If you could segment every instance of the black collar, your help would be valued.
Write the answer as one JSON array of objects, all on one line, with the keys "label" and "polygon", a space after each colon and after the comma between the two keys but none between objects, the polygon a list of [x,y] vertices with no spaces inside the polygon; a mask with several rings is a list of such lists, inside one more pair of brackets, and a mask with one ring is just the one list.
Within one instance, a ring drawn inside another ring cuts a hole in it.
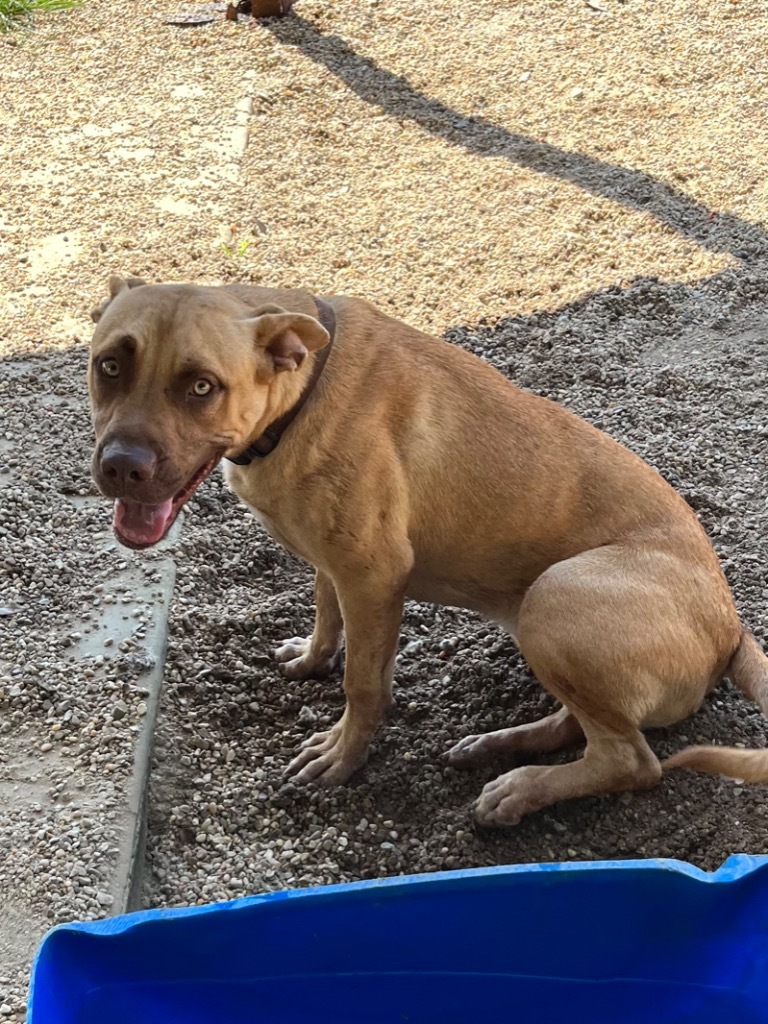
[{"label": "black collar", "polygon": [[276,420],[271,423],[255,441],[239,455],[225,458],[237,466],[247,466],[256,458],[265,458],[276,448],[284,433],[303,407],[320,377],[334,341],[336,324],[336,317],[333,308],[324,300],[316,297],[315,301],[319,321],[329,334],[330,340],[316,355],[309,380],[296,403]]}]

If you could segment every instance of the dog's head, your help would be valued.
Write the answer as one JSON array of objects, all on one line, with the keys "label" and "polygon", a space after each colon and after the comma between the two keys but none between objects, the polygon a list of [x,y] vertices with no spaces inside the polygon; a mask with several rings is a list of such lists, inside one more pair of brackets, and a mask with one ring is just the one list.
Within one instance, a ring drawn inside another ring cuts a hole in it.
[{"label": "dog's head", "polygon": [[165,537],[182,506],[225,454],[240,452],[291,404],[301,387],[291,371],[299,370],[308,354],[326,345],[329,335],[313,317],[268,304],[255,308],[224,288],[183,285],[149,285],[138,279],[110,278],[108,299],[91,314],[97,325],[91,345],[88,381],[96,443],[91,472],[102,494],[115,500],[113,525],[119,541],[133,548],[147,548]]}]

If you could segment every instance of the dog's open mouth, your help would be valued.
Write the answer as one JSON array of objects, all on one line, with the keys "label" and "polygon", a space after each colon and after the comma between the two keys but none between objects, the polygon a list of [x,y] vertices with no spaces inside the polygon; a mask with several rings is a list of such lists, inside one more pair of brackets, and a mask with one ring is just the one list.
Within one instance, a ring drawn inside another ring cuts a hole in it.
[{"label": "dog's open mouth", "polygon": [[119,541],[126,546],[136,549],[147,548],[157,543],[165,537],[175,521],[180,510],[200,485],[214,469],[220,460],[220,454],[216,456],[199,468],[184,486],[173,497],[158,504],[146,504],[126,498],[115,499],[113,515],[113,529]]}]

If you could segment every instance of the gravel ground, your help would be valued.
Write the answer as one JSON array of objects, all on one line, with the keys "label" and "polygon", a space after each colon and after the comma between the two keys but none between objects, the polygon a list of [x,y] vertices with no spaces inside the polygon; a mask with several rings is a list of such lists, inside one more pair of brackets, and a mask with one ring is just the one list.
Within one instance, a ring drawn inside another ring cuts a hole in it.
[{"label": "gravel ground", "polygon": [[[34,34],[0,38],[0,422],[0,604],[26,610],[0,623],[0,890],[19,900],[18,920],[105,914],[97,896],[114,847],[110,809],[128,772],[142,701],[140,671],[129,650],[100,668],[103,685],[69,671],[61,635],[76,631],[126,559],[152,578],[155,557],[103,552],[108,509],[87,500],[89,437],[82,382],[87,315],[112,271],[159,280],[250,281],[364,295],[401,318],[473,348],[525,386],[563,401],[649,458],[683,491],[715,538],[748,624],[766,641],[764,419],[766,293],[768,190],[764,173],[767,11],[752,3],[548,0],[495,5],[446,0],[301,0],[283,22],[172,29],[162,19],[179,5],[86,1],[74,13],[40,18]],[[309,572],[273,546],[216,480],[193,502],[181,546],[167,689],[154,784],[148,904],[165,905],[227,897],[267,888],[461,865],[578,857],[674,855],[711,867],[733,850],[766,850],[762,789],[680,773],[650,793],[583,801],[559,807],[498,836],[475,833],[469,808],[491,770],[463,775],[445,768],[441,755],[460,734],[538,717],[549,705],[506,637],[473,616],[410,605],[404,625],[396,711],[379,737],[369,766],[351,788],[329,793],[286,786],[281,772],[297,742],[341,708],[339,681],[287,685],[269,657],[276,641],[311,627]],[[762,745],[766,723],[744,699],[723,688],[690,723],[652,737],[660,753],[699,739]],[[8,765],[44,753],[52,757],[34,822],[18,812]],[[0,980],[0,1020],[23,1018],[24,969]],[[85,772],[91,795],[75,821],[68,792]]]}]

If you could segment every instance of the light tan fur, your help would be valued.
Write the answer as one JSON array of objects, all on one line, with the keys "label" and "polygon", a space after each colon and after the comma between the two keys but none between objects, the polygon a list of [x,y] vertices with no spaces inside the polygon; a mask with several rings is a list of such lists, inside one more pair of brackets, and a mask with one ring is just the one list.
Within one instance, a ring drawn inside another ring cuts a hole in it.
[{"label": "light tan fur", "polygon": [[[485,786],[475,810],[480,823],[503,826],[561,799],[653,785],[662,769],[640,730],[671,724],[691,714],[726,672],[768,711],[768,660],[739,622],[730,591],[709,541],[690,508],[656,472],[620,444],[552,402],[521,391],[477,357],[389,318],[364,300],[333,297],[338,333],[318,384],[274,452],[243,467],[226,464],[226,479],[277,541],[316,567],[316,622],[312,637],[288,640],[276,653],[286,677],[295,679],[328,673],[346,636],[344,715],[331,730],[310,737],[288,769],[301,782],[343,783],[364,764],[372,737],[391,699],[392,676],[405,599],[472,608],[509,629],[540,682],[563,704],[562,710],[540,722],[463,739],[450,751],[450,762],[462,766],[493,753],[551,750],[586,739],[585,756],[567,765],[518,767]],[[135,352],[130,380],[107,395],[92,368],[90,382],[97,438],[94,475],[107,494],[120,497],[99,475],[99,458],[106,439],[147,440],[158,455],[158,478],[139,484],[131,498],[160,502],[209,458],[239,453],[297,400],[311,372],[314,352],[326,342],[310,293],[249,287],[143,286],[116,280],[93,337],[93,366],[128,336]],[[768,753],[693,748],[668,763],[768,779]],[[227,387],[205,410],[190,409],[173,397],[182,365],[217,374]],[[302,341],[308,356],[285,374],[272,357],[288,330]],[[260,324],[273,317],[266,335]]]}]

